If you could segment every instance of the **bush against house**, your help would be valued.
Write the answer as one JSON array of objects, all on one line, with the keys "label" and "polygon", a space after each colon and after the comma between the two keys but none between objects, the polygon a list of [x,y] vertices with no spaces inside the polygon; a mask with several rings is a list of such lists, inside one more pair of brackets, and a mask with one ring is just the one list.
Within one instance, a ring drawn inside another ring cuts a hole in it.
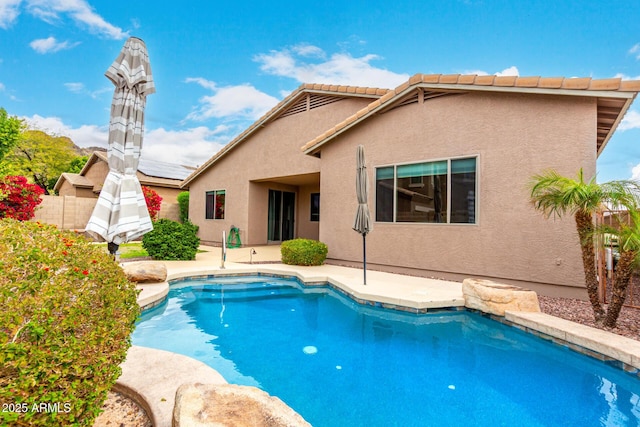
[{"label": "bush against house", "polygon": [[[22,222],[5,218],[0,221],[0,343],[0,402],[13,405],[21,410],[0,411],[0,425],[65,426],[69,425],[92,426],[110,390],[121,373],[120,364],[125,358],[139,310],[135,285],[128,281],[122,269],[105,253],[104,249],[73,233],[60,231],[53,226],[32,222]],[[48,411],[36,411],[41,405],[45,405]]]},{"label": "bush against house", "polygon": [[180,222],[185,223],[189,220],[189,194],[188,190],[183,192],[179,193],[177,197],[177,201],[179,206],[180,216]]},{"label": "bush against house", "polygon": [[142,243],[144,248],[152,258],[159,260],[194,260],[201,240],[196,235],[198,230],[197,226],[189,222],[183,224],[178,222],[167,219],[160,219],[154,223],[154,229],[148,233],[144,235]]},{"label": "bush against house", "polygon": [[42,201],[41,197],[45,191],[38,185],[28,183],[24,176],[7,176],[0,179],[0,218],[11,218],[22,221],[30,220],[34,217],[36,208]]},{"label": "bush against house", "polygon": [[294,265],[311,266],[322,265],[326,258],[328,251],[327,245],[319,241],[308,239],[294,239],[286,241],[281,244],[281,250],[282,262],[285,264]]}]

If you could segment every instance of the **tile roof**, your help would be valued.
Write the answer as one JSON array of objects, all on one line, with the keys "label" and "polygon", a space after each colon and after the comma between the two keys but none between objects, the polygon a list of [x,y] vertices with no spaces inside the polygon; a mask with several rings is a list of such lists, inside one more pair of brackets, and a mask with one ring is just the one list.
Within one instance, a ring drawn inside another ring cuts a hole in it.
[{"label": "tile roof", "polygon": [[84,176],[74,173],[68,173],[66,172],[61,174],[61,175],[54,186],[54,191],[59,191],[62,185],[65,180],[67,181],[74,187],[93,188],[93,183],[88,179]]},{"label": "tile roof", "polygon": [[389,92],[389,89],[353,86],[318,84],[311,84],[307,83],[301,85],[231,141],[215,154],[188,177],[183,182],[183,187],[188,185],[195,178],[224,156],[236,146],[245,140],[257,130],[271,121],[276,119],[279,115],[286,111],[302,94],[310,93],[339,96],[342,97],[354,97],[378,98]]},{"label": "tile roof", "polygon": [[416,74],[395,89],[387,92],[380,98],[304,145],[301,149],[307,154],[316,154],[322,145],[376,112],[383,111],[410,92],[420,87],[445,92],[485,91],[548,94],[598,97],[598,123],[597,152],[600,153],[620,121],[640,90],[640,80],[623,80],[619,78],[602,79],[551,77],[530,77],[483,75],[470,75]]}]

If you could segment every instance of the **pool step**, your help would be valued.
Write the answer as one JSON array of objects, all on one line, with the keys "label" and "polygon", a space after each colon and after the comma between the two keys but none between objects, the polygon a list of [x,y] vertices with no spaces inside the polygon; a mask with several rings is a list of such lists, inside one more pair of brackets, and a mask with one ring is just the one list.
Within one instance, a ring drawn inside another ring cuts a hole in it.
[{"label": "pool step", "polygon": [[269,298],[290,298],[303,296],[305,294],[298,288],[286,285],[266,285],[262,284],[224,285],[216,286],[206,285],[206,287],[192,287],[191,291],[196,298],[201,300],[203,299],[220,300],[224,299],[225,302],[238,301],[247,301],[264,299]]}]

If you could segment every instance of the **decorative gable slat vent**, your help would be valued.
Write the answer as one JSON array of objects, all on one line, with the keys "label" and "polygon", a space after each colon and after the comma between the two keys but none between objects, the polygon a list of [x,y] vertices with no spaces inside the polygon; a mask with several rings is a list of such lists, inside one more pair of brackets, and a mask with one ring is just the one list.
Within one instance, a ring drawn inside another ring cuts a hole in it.
[{"label": "decorative gable slat vent", "polygon": [[303,112],[307,110],[307,99],[308,95],[307,95],[294,104],[287,110],[281,114],[278,118],[280,118],[292,115]]},{"label": "decorative gable slat vent", "polygon": [[334,96],[330,96],[315,94],[308,94],[302,98],[279,116],[277,118],[282,118],[304,112],[309,110],[327,105],[336,102],[343,100],[345,98]]},{"label": "decorative gable slat vent", "polygon": [[410,96],[400,101],[396,106],[399,107],[417,103],[419,102],[419,94],[417,91]]},{"label": "decorative gable slat vent", "polygon": [[309,104],[311,109],[320,107],[336,102],[340,101],[345,98],[342,98],[333,96],[329,96],[314,94],[310,94],[310,100]]},{"label": "decorative gable slat vent", "polygon": [[460,93],[446,92],[436,92],[424,91],[423,94],[423,101],[425,102],[429,100],[443,96],[455,95]]}]

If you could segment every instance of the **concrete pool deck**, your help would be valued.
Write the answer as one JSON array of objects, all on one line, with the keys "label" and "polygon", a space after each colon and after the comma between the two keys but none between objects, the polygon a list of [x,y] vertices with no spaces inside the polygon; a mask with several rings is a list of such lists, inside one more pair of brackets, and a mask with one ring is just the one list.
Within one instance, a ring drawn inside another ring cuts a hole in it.
[{"label": "concrete pool deck", "polygon": [[[377,303],[385,307],[421,312],[437,309],[463,309],[465,305],[461,283],[374,271],[367,271],[367,285],[363,285],[363,270],[333,265],[313,267],[288,266],[280,263],[280,247],[275,245],[250,248],[228,249],[224,269],[221,268],[221,248],[202,246],[204,252],[198,253],[195,261],[162,261],[167,267],[168,275],[167,280],[208,275],[258,273],[292,275],[308,283],[327,282],[333,287],[364,303]],[[195,360],[167,352],[133,346],[128,353],[127,360],[122,364],[123,374],[118,381],[116,388],[141,403],[152,419],[154,426],[171,426],[176,389],[182,384],[193,382],[210,383],[225,383],[224,379],[214,370]],[[637,375],[640,369],[640,342],[608,332],[561,319],[542,313],[507,312],[505,317],[496,319],[573,349],[608,362]],[[138,302],[142,308],[149,308],[162,302],[168,293],[168,282],[154,284],[141,284]]]}]

